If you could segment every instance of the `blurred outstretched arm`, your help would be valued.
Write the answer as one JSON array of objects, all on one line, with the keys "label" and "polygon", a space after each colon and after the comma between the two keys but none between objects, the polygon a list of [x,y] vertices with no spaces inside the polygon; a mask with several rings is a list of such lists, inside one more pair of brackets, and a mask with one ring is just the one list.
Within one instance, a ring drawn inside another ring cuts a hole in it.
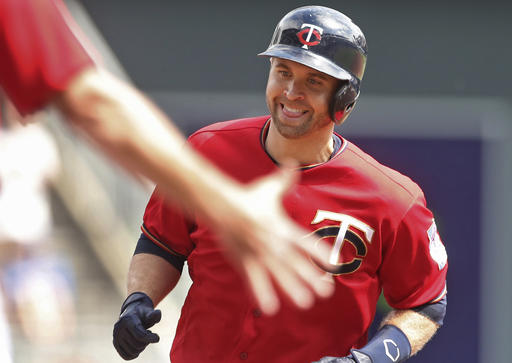
[{"label": "blurred outstretched arm", "polygon": [[294,181],[295,174],[287,169],[246,186],[229,178],[187,146],[184,138],[165,115],[139,91],[100,68],[92,67],[81,73],[70,82],[69,87],[56,98],[54,102],[76,128],[80,130],[110,157],[135,175],[142,175],[157,183],[168,196],[182,205],[196,210],[222,237],[232,261],[245,276],[262,310],[267,313],[273,313],[280,307],[276,287],[288,295],[297,306],[307,308],[313,304],[314,295],[327,296],[333,291],[333,285],[323,279],[324,273],[310,263],[308,254],[327,261],[328,249],[315,247],[313,238],[303,238],[308,232],[299,227],[286,215],[281,202],[282,196]]}]

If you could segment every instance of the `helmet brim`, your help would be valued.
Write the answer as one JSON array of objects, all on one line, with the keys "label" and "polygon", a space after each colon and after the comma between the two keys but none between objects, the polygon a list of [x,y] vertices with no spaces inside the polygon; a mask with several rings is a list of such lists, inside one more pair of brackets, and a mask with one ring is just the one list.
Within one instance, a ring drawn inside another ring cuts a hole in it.
[{"label": "helmet brim", "polygon": [[304,65],[341,80],[351,80],[354,76],[350,73],[324,57],[311,52],[305,49],[294,46],[281,44],[277,44],[270,47],[265,51],[258,54],[258,56],[275,57],[290,60]]}]

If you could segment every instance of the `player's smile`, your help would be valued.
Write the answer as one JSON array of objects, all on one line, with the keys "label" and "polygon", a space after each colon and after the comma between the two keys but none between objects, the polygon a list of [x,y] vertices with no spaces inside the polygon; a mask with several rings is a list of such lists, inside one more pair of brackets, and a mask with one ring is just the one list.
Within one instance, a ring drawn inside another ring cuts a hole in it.
[{"label": "player's smile", "polygon": [[305,107],[293,106],[288,102],[279,102],[278,98],[271,109],[272,119],[277,128],[283,136],[295,138],[303,135],[309,131],[314,123],[314,119],[313,118],[314,112],[307,109]]},{"label": "player's smile", "polygon": [[304,115],[308,112],[307,110],[303,110],[298,108],[293,108],[282,103],[281,104],[281,109],[283,114],[288,118],[298,118]]}]

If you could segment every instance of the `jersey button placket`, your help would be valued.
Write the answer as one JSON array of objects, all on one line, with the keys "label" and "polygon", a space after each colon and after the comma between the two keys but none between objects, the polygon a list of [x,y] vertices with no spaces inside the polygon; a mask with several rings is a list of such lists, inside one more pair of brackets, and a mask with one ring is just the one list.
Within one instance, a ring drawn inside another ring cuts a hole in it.
[{"label": "jersey button placket", "polygon": [[260,321],[262,314],[261,310],[253,306],[247,308],[245,315],[243,323],[242,328],[240,339],[236,347],[234,347],[233,357],[236,361],[237,358],[241,360],[248,360],[250,350],[255,341],[259,335],[257,326],[257,322]]}]

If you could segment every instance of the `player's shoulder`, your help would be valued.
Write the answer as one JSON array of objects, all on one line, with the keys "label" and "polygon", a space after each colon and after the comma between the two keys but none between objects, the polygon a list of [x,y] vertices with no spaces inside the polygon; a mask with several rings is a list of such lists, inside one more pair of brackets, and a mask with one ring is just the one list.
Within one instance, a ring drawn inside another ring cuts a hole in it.
[{"label": "player's shoulder", "polygon": [[343,157],[351,159],[351,165],[354,170],[382,193],[385,195],[392,196],[396,200],[400,200],[407,205],[418,198],[423,198],[423,192],[419,185],[409,177],[394,169],[383,164],[351,142],[347,142],[347,146]]},{"label": "player's shoulder", "polygon": [[235,119],[233,120],[219,122],[211,124],[196,131],[189,137],[189,141],[196,146],[218,136],[225,136],[229,137],[231,136],[238,137],[241,135],[248,134],[259,133],[267,120],[269,119],[269,115],[255,117]]},{"label": "player's shoulder", "polygon": [[256,129],[260,129],[269,118],[267,114],[266,116],[261,116],[249,118],[243,118],[220,122],[214,123],[200,129],[192,134],[191,137],[205,133],[227,132],[241,130]]}]

